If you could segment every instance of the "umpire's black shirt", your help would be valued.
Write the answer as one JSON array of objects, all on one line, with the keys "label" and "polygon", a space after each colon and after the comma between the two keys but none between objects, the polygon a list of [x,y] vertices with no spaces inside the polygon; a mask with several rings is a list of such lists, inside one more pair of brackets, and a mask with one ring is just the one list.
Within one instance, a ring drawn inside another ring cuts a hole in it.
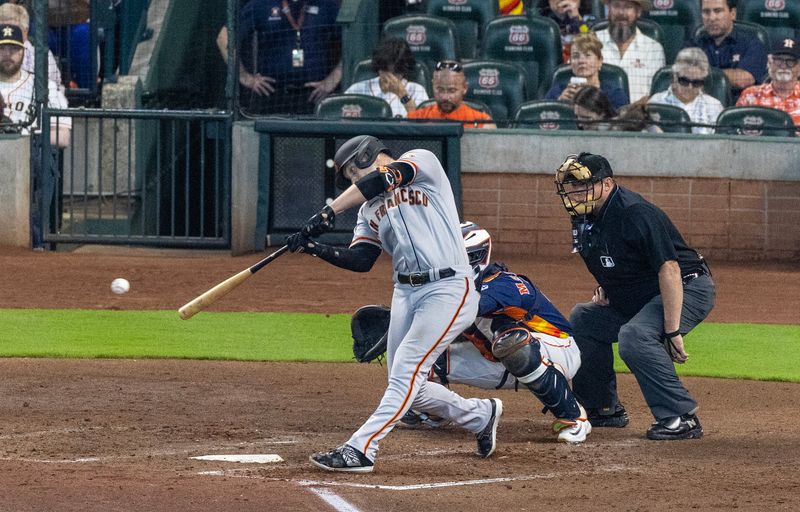
[{"label": "umpire's black shirt", "polygon": [[695,271],[703,265],[698,253],[689,247],[668,217],[662,210],[647,201],[638,194],[617,185],[601,209],[588,219],[593,223],[590,232],[589,250],[582,251],[582,256],[589,270],[606,293],[612,307],[627,316],[633,316],[654,297],[660,294],[658,272],[664,262],[677,259],[683,276]]}]

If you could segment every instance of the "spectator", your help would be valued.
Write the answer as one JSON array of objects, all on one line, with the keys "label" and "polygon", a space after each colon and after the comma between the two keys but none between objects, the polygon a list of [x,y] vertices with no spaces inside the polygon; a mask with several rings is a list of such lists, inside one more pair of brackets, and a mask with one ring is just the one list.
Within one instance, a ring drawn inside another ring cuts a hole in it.
[{"label": "spectator", "polygon": [[648,95],[653,76],[659,69],[665,65],[665,55],[662,45],[639,31],[636,24],[643,10],[648,10],[650,6],[650,0],[604,0],[608,7],[609,27],[596,33],[603,45],[602,51],[605,62],[622,67],[627,74],[629,80],[630,98],[633,101]]},{"label": "spectator", "polygon": [[462,121],[466,128],[496,128],[495,124],[491,123],[491,117],[487,114],[477,110],[464,103],[463,99],[468,89],[466,79],[461,64],[454,61],[441,61],[436,64],[433,76],[433,88],[435,104],[427,107],[421,108],[409,113],[408,118],[413,119],[434,119]]},{"label": "spectator", "polygon": [[575,95],[573,99],[573,109],[578,120],[578,127],[582,130],[611,131],[637,131],[655,133],[662,133],[661,129],[654,125],[644,105],[646,98],[625,106],[617,112],[604,92],[595,86],[583,86]]},{"label": "spectator", "polygon": [[591,7],[590,2],[583,0],[539,0],[538,12],[541,16],[549,18],[556,22],[559,26],[563,52],[563,62],[569,62],[572,42],[575,36],[582,33],[586,33],[596,20],[593,14],[580,14],[591,12]]},{"label": "spectator", "polygon": [[[717,118],[723,107],[719,100],[703,92],[704,81],[710,71],[707,56],[701,48],[683,48],[676,56],[676,60],[672,67],[672,83],[667,90],[656,94],[650,98],[649,103],[657,103],[677,106],[685,110],[693,123],[708,125],[714,125]],[[713,133],[713,128],[709,126],[697,126],[692,128],[692,133],[699,134],[708,134]]]},{"label": "spectator", "polygon": [[[239,51],[249,46],[254,37],[256,44],[252,63],[239,62],[239,82],[243,86],[241,102],[247,112],[254,114],[285,113],[298,114],[311,113],[315,105],[338,87],[342,77],[341,62],[330,57],[332,47],[338,53],[340,40],[335,23],[339,3],[335,0],[315,0],[313,4],[299,0],[251,0],[240,10],[237,44]],[[223,58],[227,62],[229,41],[226,27],[222,27],[217,38],[217,44]],[[334,67],[329,66],[332,61],[338,62]]]},{"label": "spectator", "polygon": [[91,27],[89,22],[91,9],[89,0],[48,0],[48,24],[50,28],[48,36],[49,47],[54,49],[63,64],[66,60],[65,71],[68,87],[88,89],[97,81],[97,76],[92,76],[91,61]]},{"label": "spectator", "polygon": [[785,38],[774,43],[767,61],[767,68],[770,81],[766,84],[749,87],[743,91],[738,101],[737,106],[751,105],[769,107],[785,111],[791,115],[795,125],[800,126],[800,83],[797,78],[800,74],[800,39]]},{"label": "spectator", "polygon": [[372,68],[379,76],[352,84],[345,92],[351,94],[361,94],[373,96],[383,99],[390,104],[394,117],[406,117],[408,113],[413,112],[419,104],[428,99],[428,95],[423,86],[417,83],[408,81],[408,77],[415,67],[415,60],[410,48],[404,40],[397,38],[391,38],[383,41],[374,49],[372,57]]},{"label": "spectator", "polygon": [[[15,25],[21,28],[24,41],[24,59],[21,68],[31,74],[35,73],[35,50],[32,44],[29,40],[29,32],[30,20],[28,12],[23,5],[8,3],[0,5],[0,24]],[[52,51],[48,50],[48,78],[57,88],[62,89],[63,84],[60,70]]]},{"label": "spectator", "polygon": [[602,44],[594,33],[576,35],[573,41],[570,62],[573,78],[565,88],[562,84],[554,84],[546,95],[546,99],[571,102],[577,91],[586,84],[597,87],[607,95],[616,110],[629,102],[626,92],[612,83],[600,80],[599,72],[603,63]]},{"label": "spectator", "polygon": [[743,89],[763,81],[767,62],[766,47],[756,38],[750,36],[735,26],[737,0],[701,0],[701,12],[703,27],[702,35],[690,45],[702,48],[705,52],[711,66],[721,68],[731,82],[734,99],[738,97]]}]

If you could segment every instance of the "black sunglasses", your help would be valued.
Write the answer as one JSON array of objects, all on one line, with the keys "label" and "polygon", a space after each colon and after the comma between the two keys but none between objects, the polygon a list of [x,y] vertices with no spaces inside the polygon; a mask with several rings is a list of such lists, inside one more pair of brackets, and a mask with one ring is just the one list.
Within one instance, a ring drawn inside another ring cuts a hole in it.
[{"label": "black sunglasses", "polygon": [[450,69],[456,72],[461,72],[463,68],[459,62],[448,60],[444,60],[442,61],[438,61],[435,66],[435,70],[438,71],[445,69]]},{"label": "black sunglasses", "polygon": [[705,79],[701,79],[693,80],[682,76],[676,75],[676,78],[679,84],[683,86],[691,86],[695,88],[699,88],[704,86]]}]

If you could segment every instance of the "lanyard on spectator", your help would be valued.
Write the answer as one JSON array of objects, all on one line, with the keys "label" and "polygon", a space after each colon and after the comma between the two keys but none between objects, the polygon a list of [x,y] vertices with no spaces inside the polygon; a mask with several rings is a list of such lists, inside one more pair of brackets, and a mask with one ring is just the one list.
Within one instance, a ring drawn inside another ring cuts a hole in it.
[{"label": "lanyard on spectator", "polygon": [[305,8],[307,3],[303,2],[299,19],[296,19],[292,13],[287,0],[283,0],[282,5],[282,10],[291,26],[296,32],[296,47],[292,51],[292,63],[293,67],[304,67],[304,52],[301,46],[301,29],[305,20],[306,10]]}]

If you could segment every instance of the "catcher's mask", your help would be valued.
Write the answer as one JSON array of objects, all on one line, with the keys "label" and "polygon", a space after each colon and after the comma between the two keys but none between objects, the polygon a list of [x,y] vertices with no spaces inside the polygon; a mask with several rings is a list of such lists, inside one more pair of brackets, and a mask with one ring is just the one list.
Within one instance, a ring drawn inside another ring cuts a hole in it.
[{"label": "catcher's mask", "polygon": [[461,226],[462,234],[468,257],[470,266],[478,273],[482,272],[489,263],[491,256],[491,235],[475,223],[466,220]]},{"label": "catcher's mask", "polygon": [[346,189],[351,185],[350,181],[344,174],[345,168],[352,163],[357,169],[365,169],[371,166],[375,161],[380,153],[391,153],[385,144],[375,137],[367,135],[360,135],[352,138],[343,143],[337,151],[334,157],[335,177],[335,185],[342,190]]},{"label": "catcher's mask", "polygon": [[574,217],[592,214],[597,202],[602,198],[602,188],[599,195],[595,196],[595,185],[607,177],[613,177],[612,170],[607,160],[599,155],[584,152],[577,155],[569,155],[562,165],[557,169],[555,179],[557,192],[569,214]]}]

